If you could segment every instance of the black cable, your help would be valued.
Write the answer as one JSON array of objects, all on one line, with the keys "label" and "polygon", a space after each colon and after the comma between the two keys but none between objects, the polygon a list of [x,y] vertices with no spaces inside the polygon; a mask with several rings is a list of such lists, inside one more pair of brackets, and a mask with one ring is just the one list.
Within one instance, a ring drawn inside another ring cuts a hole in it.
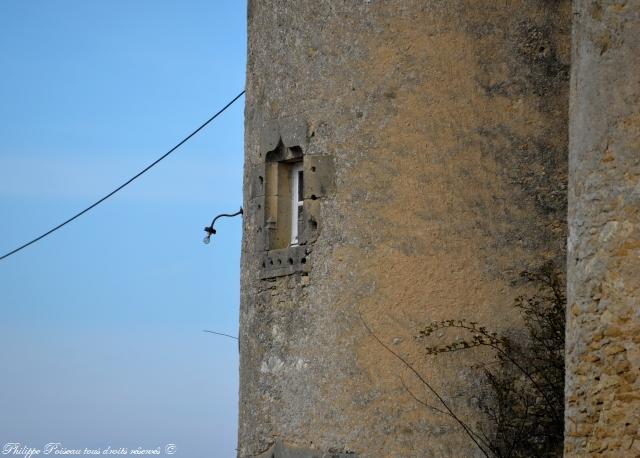
[{"label": "black cable", "polygon": [[205,127],[228,108],[246,92],[244,90],[239,94],[216,113],[172,148],[137,174],[94,203],[65,221],[50,230],[19,247],[1,256],[0,261],[14,254],[36,242],[51,234],[89,211],[104,201],[112,196],[138,178],[149,170],[176,150]]},{"label": "black cable", "polygon": [[209,330],[203,329],[203,332],[205,332],[213,334],[220,336],[222,336],[237,340],[239,338],[228,334],[223,333]]}]

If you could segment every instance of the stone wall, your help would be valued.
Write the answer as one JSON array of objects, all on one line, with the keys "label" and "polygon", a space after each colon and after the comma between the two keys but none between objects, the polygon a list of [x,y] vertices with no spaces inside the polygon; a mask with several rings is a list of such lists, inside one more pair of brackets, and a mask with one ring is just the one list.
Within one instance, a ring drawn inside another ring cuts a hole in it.
[{"label": "stone wall", "polygon": [[[318,450],[318,456],[354,452],[364,457],[474,457],[480,453],[451,419],[427,409],[414,400],[403,385],[428,402],[436,403],[411,374],[366,332],[360,313],[379,338],[413,364],[425,376],[461,416],[473,422],[474,377],[467,367],[479,353],[429,358],[413,337],[423,323],[450,318],[467,318],[504,330],[521,326],[511,303],[526,287],[515,279],[521,270],[532,269],[550,260],[563,265],[565,241],[570,5],[566,0],[400,0],[378,1],[296,0],[250,0],[246,111],[244,226],[241,287],[239,456],[273,455],[277,449]],[[270,251],[264,234],[281,223],[264,215],[265,202],[279,197],[262,176],[268,156],[305,161],[305,176],[330,169],[315,185],[322,193],[305,191],[305,221],[313,227],[296,250]]]},{"label": "stone wall", "polygon": [[571,92],[568,274],[567,363],[565,442],[566,456],[640,457],[640,108],[640,0],[576,0],[574,14],[574,36]]}]

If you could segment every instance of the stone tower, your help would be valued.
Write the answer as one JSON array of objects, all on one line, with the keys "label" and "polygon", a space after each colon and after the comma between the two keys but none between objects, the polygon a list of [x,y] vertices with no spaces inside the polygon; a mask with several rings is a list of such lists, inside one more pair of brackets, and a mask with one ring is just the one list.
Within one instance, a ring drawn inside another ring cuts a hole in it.
[{"label": "stone tower", "polygon": [[571,93],[569,206],[567,352],[566,368],[565,455],[569,457],[587,456],[640,457],[640,1],[576,0],[574,10],[574,22]]},{"label": "stone tower", "polygon": [[240,347],[241,365],[239,456],[338,456],[354,453],[362,457],[479,457],[479,450],[450,418],[424,408],[408,392],[429,396],[411,373],[366,330],[365,322],[380,340],[413,365],[463,416],[473,411],[466,403],[475,386],[461,359],[428,359],[413,337],[424,322],[462,317],[489,324],[502,331],[519,325],[512,301],[526,287],[514,280],[519,272],[550,262],[565,265],[568,100],[571,8],[568,0],[296,0],[248,0],[249,44],[245,122],[245,215],[242,254]]}]

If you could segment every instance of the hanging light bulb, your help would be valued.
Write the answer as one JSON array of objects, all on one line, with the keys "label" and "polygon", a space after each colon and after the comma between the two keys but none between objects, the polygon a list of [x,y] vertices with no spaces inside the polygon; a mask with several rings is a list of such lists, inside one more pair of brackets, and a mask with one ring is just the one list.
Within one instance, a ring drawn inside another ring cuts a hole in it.
[{"label": "hanging light bulb", "polygon": [[204,238],[203,241],[204,244],[209,244],[210,242],[211,236],[216,233],[216,230],[212,228],[214,227],[209,226],[204,229],[207,234]]},{"label": "hanging light bulb", "polygon": [[211,240],[212,235],[216,234],[216,230],[214,229],[214,225],[218,218],[225,217],[232,217],[243,214],[243,210],[241,207],[238,212],[231,214],[222,214],[218,215],[212,220],[211,225],[204,228],[206,235],[203,240],[203,244],[209,244]]}]

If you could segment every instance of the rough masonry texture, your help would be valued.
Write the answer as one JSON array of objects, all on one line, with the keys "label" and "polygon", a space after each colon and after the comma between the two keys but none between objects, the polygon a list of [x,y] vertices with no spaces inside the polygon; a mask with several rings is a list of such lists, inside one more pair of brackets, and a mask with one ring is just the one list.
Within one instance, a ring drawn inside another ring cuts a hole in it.
[{"label": "rough masonry texture", "polygon": [[575,2],[573,60],[571,92],[567,331],[565,453],[569,457],[582,456],[640,457],[640,108],[640,0],[608,1],[579,0]]},{"label": "rough masonry texture", "polygon": [[[562,267],[565,263],[568,100],[571,8],[568,0],[421,0],[359,1],[317,0],[249,0],[249,36],[245,120],[245,210],[241,279],[239,456],[468,457],[481,455],[452,419],[427,409],[410,396],[403,384],[429,403],[436,403],[406,368],[367,333],[360,315],[380,339],[404,357],[434,385],[459,414],[472,422],[475,377],[468,367],[482,352],[426,359],[423,347],[413,338],[421,325],[438,319],[463,318],[490,324],[500,332],[522,326],[512,301],[528,287],[517,280],[519,272],[551,261]],[[304,234],[298,247],[285,247],[278,232],[286,222],[283,205],[285,170],[297,161],[304,162]],[[617,230],[626,231],[621,215]]]}]

